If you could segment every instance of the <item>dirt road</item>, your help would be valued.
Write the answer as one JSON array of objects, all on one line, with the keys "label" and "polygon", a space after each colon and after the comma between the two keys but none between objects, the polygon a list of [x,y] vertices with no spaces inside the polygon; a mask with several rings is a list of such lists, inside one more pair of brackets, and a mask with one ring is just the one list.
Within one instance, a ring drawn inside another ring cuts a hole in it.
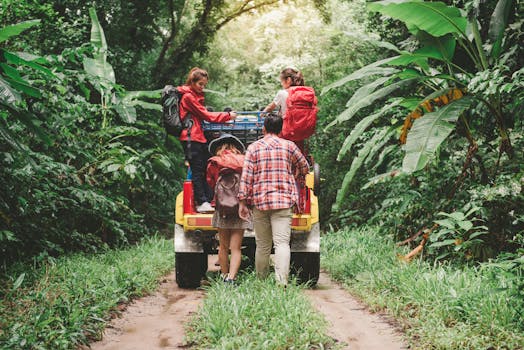
[{"label": "dirt road", "polygon": [[401,340],[401,334],[384,318],[376,314],[371,314],[366,307],[349,294],[340,286],[331,280],[327,274],[322,272],[320,276],[317,288],[304,291],[313,305],[319,312],[321,312],[330,325],[329,330],[329,335],[343,344],[345,349],[358,350],[393,350],[408,349],[403,344]]},{"label": "dirt road", "polygon": [[161,284],[157,292],[147,297],[138,300],[130,305],[120,318],[112,320],[110,327],[106,328],[103,339],[90,345],[92,350],[132,350],[179,349],[184,347],[184,323],[198,308],[204,296],[204,292],[199,290],[185,290],[177,287],[174,274],[166,277],[165,281]]},{"label": "dirt road", "polygon": [[[175,349],[188,348],[184,342],[184,324],[191,315],[196,312],[204,296],[204,291],[179,289],[174,281],[174,274],[166,277],[156,293],[150,296],[137,300],[128,307],[121,318],[114,319],[104,333],[104,337],[101,341],[91,344],[91,350],[138,350]],[[339,286],[330,280],[328,275],[322,273],[319,282],[318,288],[305,292],[316,309],[321,312],[330,324],[329,332],[332,337],[344,345],[344,349],[359,350],[391,350],[406,349],[400,340],[400,336],[388,322],[379,316],[369,313],[366,308],[352,297]],[[217,269],[213,264],[217,257],[213,256],[209,261],[209,267],[213,270]]]}]

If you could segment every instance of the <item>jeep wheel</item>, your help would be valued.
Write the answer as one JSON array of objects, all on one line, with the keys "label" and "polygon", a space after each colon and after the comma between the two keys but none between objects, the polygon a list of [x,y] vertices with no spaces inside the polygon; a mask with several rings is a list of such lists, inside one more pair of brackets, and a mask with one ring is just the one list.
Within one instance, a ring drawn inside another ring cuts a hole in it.
[{"label": "jeep wheel", "polygon": [[299,283],[308,283],[312,286],[316,285],[318,281],[320,272],[320,252],[291,252],[291,274],[296,276]]},{"label": "jeep wheel", "polygon": [[175,260],[176,282],[180,288],[196,288],[200,286],[200,282],[207,270],[207,254],[203,253],[175,253]]}]

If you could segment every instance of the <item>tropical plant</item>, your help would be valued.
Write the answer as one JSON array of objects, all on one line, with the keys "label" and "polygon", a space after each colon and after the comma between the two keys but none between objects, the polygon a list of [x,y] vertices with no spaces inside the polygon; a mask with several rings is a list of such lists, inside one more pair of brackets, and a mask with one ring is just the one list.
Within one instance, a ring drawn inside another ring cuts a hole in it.
[{"label": "tropical plant", "polygon": [[[38,71],[46,78],[54,77],[54,74],[47,68],[31,60],[26,60],[18,54],[13,53],[0,47],[0,111],[7,112],[6,117],[0,119],[0,136],[13,147],[19,150],[25,150],[25,147],[18,141],[16,136],[10,131],[9,126],[13,118],[23,123],[29,130],[37,135],[49,145],[51,141],[48,135],[41,130],[36,123],[37,119],[36,116],[25,108],[24,96],[37,98],[41,96],[41,92],[23,77],[17,69],[20,66],[25,66]],[[22,32],[38,24],[40,20],[32,20],[5,27],[0,29],[0,43],[18,35]],[[11,118],[7,118],[9,114]]]},{"label": "tropical plant", "polygon": [[484,242],[480,236],[488,234],[488,228],[483,225],[476,225],[477,222],[482,220],[472,217],[479,208],[474,207],[465,213],[458,211],[450,213],[439,212],[438,215],[444,218],[434,221],[440,227],[429,236],[429,251],[433,254],[438,254],[436,260],[442,259],[452,254],[458,255],[467,260],[474,258],[483,258],[481,249]]},{"label": "tropical plant", "polygon": [[[182,151],[177,143],[166,137],[161,125],[156,100],[159,91],[128,91],[105,76],[112,71],[105,55],[107,48],[102,32],[93,13],[93,42],[99,47],[65,49],[62,54],[39,57],[27,52],[11,52],[6,48],[1,49],[0,76],[0,161],[0,262],[4,265],[22,258],[51,256],[81,249],[91,251],[107,245],[116,245],[134,241],[148,233],[169,224],[175,196],[180,187],[183,169],[180,165]],[[16,34],[38,22],[28,22],[0,29],[0,37],[8,44],[15,42]],[[79,62],[85,62],[86,71],[80,68]],[[85,56],[95,52],[94,58]],[[122,117],[116,119],[119,109]]]},{"label": "tropical plant", "polygon": [[[475,128],[481,129],[482,123],[494,125],[499,135],[499,155],[515,156],[509,135],[508,122],[512,111],[518,110],[522,104],[518,100],[523,93],[522,87],[516,87],[510,79],[521,74],[516,60],[515,39],[520,28],[508,26],[514,4],[512,0],[500,0],[493,13],[489,27],[483,39],[473,10],[467,17],[457,8],[443,3],[407,0],[400,2],[379,1],[368,4],[369,9],[403,22],[415,40],[416,48],[411,51],[401,49],[388,42],[374,42],[379,46],[398,55],[382,59],[362,68],[324,88],[322,94],[351,81],[367,79],[379,75],[378,79],[364,85],[356,91],[347,103],[346,108],[328,127],[348,121],[367,107],[389,97],[391,102],[375,113],[362,119],[352,130],[340,150],[338,159],[342,160],[354,143],[370,125],[397,111],[394,106],[399,106],[411,111],[404,122],[392,120],[392,128],[401,130],[401,142],[405,141],[405,153],[401,169],[389,169],[410,174],[424,169],[440,150],[445,140],[460,124],[459,133],[467,138],[469,145],[462,173],[470,167],[479,147]],[[378,137],[372,137],[354,159],[339,191],[334,208],[338,209],[347,194],[356,171],[375,153],[367,151],[380,142],[387,145],[379,135],[384,132],[382,121],[373,133]],[[500,78],[498,83],[490,84],[485,76],[491,76],[496,72]],[[393,92],[404,97],[392,98]],[[457,183],[463,180],[460,175],[457,179]],[[520,18],[511,18],[517,23]]]},{"label": "tropical plant", "polygon": [[108,109],[113,108],[126,123],[135,123],[137,115],[135,107],[138,103],[142,108],[160,111],[162,107],[158,104],[148,103],[137,99],[143,97],[160,99],[160,90],[152,91],[138,91],[115,93],[116,82],[114,69],[107,60],[108,48],[103,29],[98,19],[95,8],[91,6],[89,13],[92,22],[90,42],[93,48],[93,58],[88,57],[84,57],[83,66],[87,74],[90,81],[100,94],[100,100],[103,118],[102,123],[102,128],[106,128],[109,124],[108,115]]}]

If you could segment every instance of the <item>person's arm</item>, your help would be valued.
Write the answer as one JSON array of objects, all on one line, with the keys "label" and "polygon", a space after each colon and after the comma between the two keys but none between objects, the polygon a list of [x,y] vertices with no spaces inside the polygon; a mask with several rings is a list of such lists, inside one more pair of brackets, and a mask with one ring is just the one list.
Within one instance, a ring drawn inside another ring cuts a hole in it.
[{"label": "person's arm", "polygon": [[295,170],[295,176],[297,180],[302,179],[306,176],[309,171],[309,165],[305,157],[297,146],[293,143],[292,144],[292,160],[293,166]]},{"label": "person's arm", "polygon": [[272,102],[264,108],[263,112],[272,112],[277,106],[275,102]]},{"label": "person's arm", "polygon": [[246,221],[250,221],[251,217],[251,213],[247,202],[252,201],[253,183],[253,163],[251,159],[251,154],[248,148],[245,155],[244,162],[240,183],[238,196],[239,200],[239,209],[238,213],[240,218]]},{"label": "person's arm", "polygon": [[265,107],[263,111],[266,112],[271,112],[277,108],[281,108],[283,103],[285,103],[287,96],[287,91],[285,90],[279,90],[271,103]]},{"label": "person's arm", "polygon": [[231,120],[235,119],[237,115],[236,112],[211,112],[207,111],[206,107],[190,98],[183,98],[181,102],[183,106],[190,114],[199,118],[206,121],[216,123],[224,123]]},{"label": "person's arm", "polygon": [[245,154],[240,183],[239,187],[238,200],[248,202],[252,200],[253,185],[253,167],[252,156],[250,150],[248,149]]}]

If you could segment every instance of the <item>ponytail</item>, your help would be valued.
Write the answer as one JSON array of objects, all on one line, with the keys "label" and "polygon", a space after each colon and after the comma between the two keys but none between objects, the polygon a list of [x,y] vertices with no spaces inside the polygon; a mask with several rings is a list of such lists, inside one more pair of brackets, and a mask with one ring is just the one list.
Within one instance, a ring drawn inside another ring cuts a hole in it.
[{"label": "ponytail", "polygon": [[284,79],[291,78],[291,86],[304,86],[305,84],[304,78],[301,72],[295,69],[291,68],[287,68],[283,70],[282,70],[280,74],[280,78]]},{"label": "ponytail", "polygon": [[189,73],[186,81],[186,85],[190,85],[204,78],[209,79],[207,71],[204,70],[198,67],[195,67],[191,69]]}]

